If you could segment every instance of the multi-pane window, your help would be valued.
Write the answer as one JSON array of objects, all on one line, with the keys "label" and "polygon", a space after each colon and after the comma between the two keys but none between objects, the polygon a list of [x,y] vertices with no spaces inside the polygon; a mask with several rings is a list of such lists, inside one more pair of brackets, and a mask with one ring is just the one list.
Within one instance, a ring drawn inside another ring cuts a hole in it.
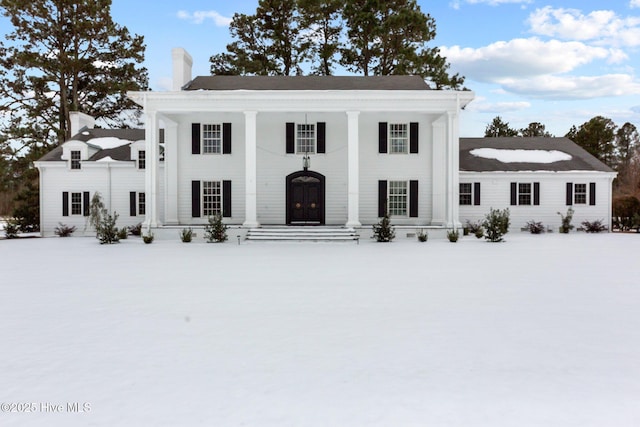
[{"label": "multi-pane window", "polygon": [[139,150],[138,153],[138,169],[145,169],[146,167],[146,151],[144,150]]},{"label": "multi-pane window", "polygon": [[75,150],[71,151],[71,169],[73,169],[77,170],[81,169],[81,152],[78,150]]},{"label": "multi-pane window", "polygon": [[408,153],[408,126],[405,122],[404,124],[389,124],[389,153]]},{"label": "multi-pane window", "polygon": [[315,124],[297,124],[296,133],[296,153],[315,153],[315,145],[316,141]]},{"label": "multi-pane window", "polygon": [[202,184],[203,210],[203,214],[205,217],[217,215],[222,213],[221,181],[203,181]]},{"label": "multi-pane window", "polygon": [[575,184],[574,187],[574,203],[577,204],[586,204],[587,202],[587,185],[585,184]]},{"label": "multi-pane window", "polygon": [[139,194],[138,192],[138,211],[139,215],[145,215],[146,211],[146,196],[144,192],[140,192]]},{"label": "multi-pane window", "polygon": [[222,151],[222,124],[202,124],[202,152],[206,154],[220,154]]},{"label": "multi-pane window", "polygon": [[81,215],[82,213],[82,193],[78,192],[75,192],[71,193],[71,214],[74,215]]},{"label": "multi-pane window", "polygon": [[472,184],[470,183],[460,183],[459,188],[460,188],[459,193],[459,204],[462,205],[472,205]]},{"label": "multi-pane window", "polygon": [[531,183],[518,183],[518,205],[532,205],[532,187]]},{"label": "multi-pane window", "polygon": [[407,181],[389,181],[388,200],[389,205],[388,210],[390,216],[407,216],[407,211],[408,200]]}]

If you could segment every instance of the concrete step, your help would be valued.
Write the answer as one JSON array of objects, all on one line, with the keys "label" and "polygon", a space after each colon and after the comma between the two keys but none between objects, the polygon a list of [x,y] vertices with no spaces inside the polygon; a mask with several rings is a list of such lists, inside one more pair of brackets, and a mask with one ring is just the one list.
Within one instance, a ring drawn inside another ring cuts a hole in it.
[{"label": "concrete step", "polygon": [[246,238],[249,241],[359,241],[359,236],[353,228],[337,228],[333,227],[329,228],[319,227],[262,227],[260,228],[253,228],[248,231]]}]

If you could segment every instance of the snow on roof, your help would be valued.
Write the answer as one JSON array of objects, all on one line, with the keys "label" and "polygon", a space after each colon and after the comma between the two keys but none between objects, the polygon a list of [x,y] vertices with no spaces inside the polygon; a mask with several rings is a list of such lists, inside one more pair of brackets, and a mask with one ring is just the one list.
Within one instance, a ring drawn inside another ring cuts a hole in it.
[{"label": "snow on roof", "polygon": [[98,162],[116,162],[119,161],[114,159],[110,156],[107,156],[95,161]]},{"label": "snow on roof", "polygon": [[564,152],[556,150],[501,149],[487,148],[477,148],[469,151],[473,156],[489,159],[494,159],[504,163],[542,163],[547,164],[562,161],[572,160],[572,156]]},{"label": "snow on roof", "polygon": [[103,150],[106,149],[111,149],[130,144],[132,141],[124,139],[113,137],[99,137],[97,138],[93,138],[88,141],[87,140],[87,144]]}]

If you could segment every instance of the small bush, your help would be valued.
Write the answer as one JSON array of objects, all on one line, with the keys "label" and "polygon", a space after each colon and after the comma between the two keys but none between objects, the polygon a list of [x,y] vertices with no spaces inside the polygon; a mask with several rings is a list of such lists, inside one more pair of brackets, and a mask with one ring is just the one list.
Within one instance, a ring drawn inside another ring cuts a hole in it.
[{"label": "small bush", "polygon": [[134,236],[141,236],[142,234],[142,223],[139,223],[133,226],[129,226],[128,229],[129,233]]},{"label": "small bush", "polygon": [[385,213],[378,224],[373,225],[373,238],[375,238],[377,242],[391,242],[395,237],[395,229],[391,225],[388,213]]},{"label": "small bush", "polygon": [[508,208],[503,210],[490,208],[490,213],[486,215],[486,219],[483,223],[483,227],[485,228],[485,238],[491,242],[499,242],[503,241],[503,236],[508,233],[510,222],[509,217],[510,213]]},{"label": "small bush", "polygon": [[227,232],[227,226],[222,222],[222,216],[218,214],[208,219],[209,223],[205,227],[205,237],[208,243],[220,243],[225,241],[228,239]]},{"label": "small bush", "polygon": [[474,234],[477,238],[482,238],[484,234],[484,229],[481,222],[479,221],[475,222],[471,222],[467,220],[466,228],[468,229],[470,233]]},{"label": "small bush", "polygon": [[454,243],[458,241],[459,237],[459,231],[456,229],[452,229],[454,230],[448,230],[447,233],[447,237],[449,241]]},{"label": "small bush", "polygon": [[424,230],[419,230],[417,233],[417,237],[418,241],[422,242],[426,242],[428,239],[428,232],[427,232]]},{"label": "small bush", "polygon": [[11,219],[6,222],[5,229],[5,235],[7,239],[10,239],[17,238],[20,227],[20,226],[15,220]]},{"label": "small bush", "polygon": [[147,235],[142,235],[142,238],[145,244],[150,244],[153,242],[154,238],[153,232],[152,234],[151,232]]},{"label": "small bush", "polygon": [[193,232],[191,228],[183,228],[180,234],[181,241],[187,243],[192,241],[192,238]]},{"label": "small bush", "polygon": [[607,227],[601,223],[604,220],[597,220],[592,222],[586,221],[585,221],[581,223],[587,233],[597,233],[602,232],[607,230]]},{"label": "small bush", "polygon": [[632,219],[633,224],[633,228],[635,228],[637,233],[640,233],[640,214],[634,214],[634,215]]},{"label": "small bush", "polygon": [[123,227],[119,229],[117,233],[118,239],[121,240],[127,239],[128,235],[128,229],[127,227]]},{"label": "small bush", "polygon": [[76,230],[76,227],[74,226],[69,227],[69,226],[60,222],[59,222],[57,227],[54,230],[54,232],[57,236],[62,237],[68,237],[72,235]]},{"label": "small bush", "polygon": [[545,232],[545,228],[542,222],[536,222],[532,220],[526,223],[526,226],[531,234],[540,234]]},{"label": "small bush", "polygon": [[566,215],[561,214],[563,213],[557,212],[557,214],[561,216],[561,224],[559,231],[561,233],[567,234],[570,230],[574,228],[574,227],[571,223],[571,222],[573,218],[574,211],[570,206],[567,211]]},{"label": "small bush", "polygon": [[111,244],[119,242],[118,230],[116,226],[116,222],[119,216],[115,211],[112,215],[108,213],[103,216],[97,229],[97,236],[101,244]]}]

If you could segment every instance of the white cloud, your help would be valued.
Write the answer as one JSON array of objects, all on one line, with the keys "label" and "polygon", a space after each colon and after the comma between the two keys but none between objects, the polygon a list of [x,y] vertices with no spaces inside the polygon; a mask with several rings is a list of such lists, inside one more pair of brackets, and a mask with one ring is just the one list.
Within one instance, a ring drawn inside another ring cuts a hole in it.
[{"label": "white cloud", "polygon": [[[498,6],[502,4],[529,4],[533,3],[533,0],[462,0],[465,3],[473,5],[476,4],[485,4],[491,6]],[[461,0],[454,0],[450,4],[451,7],[455,9],[459,9],[461,4]],[[640,0],[636,0],[636,1],[640,1]]]},{"label": "white cloud", "polygon": [[555,76],[547,75],[524,79],[505,79],[501,83],[506,90],[513,93],[525,95],[536,98],[569,100],[632,95],[640,94],[640,83],[634,80],[632,76],[624,74],[610,74],[599,76]]},{"label": "white cloud", "polygon": [[506,78],[519,78],[558,73],[566,73],[580,66],[598,59],[618,59],[620,54],[600,47],[589,46],[580,42],[542,41],[536,38],[530,38],[496,42],[484,47],[476,48],[462,48],[458,46],[448,47],[441,47],[441,52],[451,64],[452,68],[469,79],[484,82],[499,82]]},{"label": "white cloud", "polygon": [[[612,10],[599,10],[593,11],[586,15],[579,10],[573,9],[554,8],[547,6],[531,13],[528,19],[530,30],[534,34],[571,40],[592,41],[597,43],[618,46],[640,46],[640,18],[636,17],[621,18]],[[640,0],[635,1],[640,4]]]},{"label": "white cloud", "polygon": [[632,8],[640,7],[640,0],[630,0],[629,7]]},{"label": "white cloud", "polygon": [[186,20],[190,21],[196,24],[202,24],[205,20],[210,19],[214,22],[215,25],[220,27],[227,26],[231,23],[232,19],[227,17],[223,16],[216,11],[212,10],[206,11],[195,11],[191,13],[187,11],[181,10],[177,12],[177,16],[179,19]]}]

